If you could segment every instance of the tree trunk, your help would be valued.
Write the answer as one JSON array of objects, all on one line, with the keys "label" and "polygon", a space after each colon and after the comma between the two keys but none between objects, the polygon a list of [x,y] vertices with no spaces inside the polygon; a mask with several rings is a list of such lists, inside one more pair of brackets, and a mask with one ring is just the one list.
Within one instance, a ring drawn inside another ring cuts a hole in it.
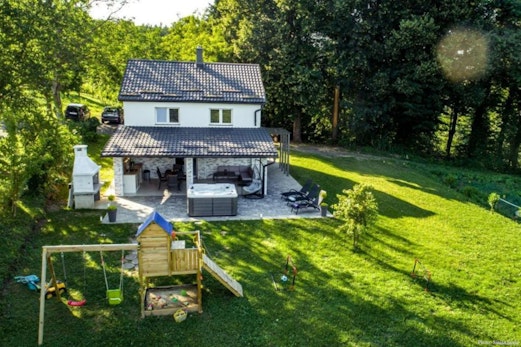
[{"label": "tree trunk", "polygon": [[471,127],[471,131],[468,144],[467,152],[468,158],[476,157],[480,157],[485,154],[488,144],[488,136],[490,131],[488,118],[487,112],[487,108],[490,91],[490,86],[488,86],[485,95],[475,111]]},{"label": "tree trunk", "polygon": [[301,129],[301,122],[302,118],[301,114],[301,110],[298,110],[296,114],[295,118],[293,122],[293,142],[296,143],[300,143],[302,142]]},{"label": "tree trunk", "polygon": [[458,118],[458,112],[459,112],[456,107],[454,107],[451,114],[447,141],[446,146],[446,158],[450,159],[451,155],[451,149],[455,133],[456,133],[456,129]]},{"label": "tree trunk", "polygon": [[57,118],[63,118],[62,109],[61,90],[61,86],[58,80],[54,79],[52,83],[52,91],[54,103],[56,110],[55,110]]},{"label": "tree trunk", "polygon": [[500,131],[498,135],[496,146],[496,157],[501,160],[505,159],[504,156],[504,147],[507,135],[507,129],[511,126],[516,123],[515,116],[515,111],[513,107],[513,101],[512,92],[510,91],[507,99],[501,113],[501,120]]},{"label": "tree trunk", "polygon": [[333,143],[336,143],[338,135],[338,126],[339,114],[340,92],[340,88],[341,87],[337,86],[335,87],[334,96],[333,114],[332,121],[332,139]]},{"label": "tree trunk", "polygon": [[519,155],[519,150],[521,143],[521,116],[520,114],[517,118],[516,126],[517,128],[516,132],[510,144],[509,163],[512,169],[517,169],[518,165]]}]

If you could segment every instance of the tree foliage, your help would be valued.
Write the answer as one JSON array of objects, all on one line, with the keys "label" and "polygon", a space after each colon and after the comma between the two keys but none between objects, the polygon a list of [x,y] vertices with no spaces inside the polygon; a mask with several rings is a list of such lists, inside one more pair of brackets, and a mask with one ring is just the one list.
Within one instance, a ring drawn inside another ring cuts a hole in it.
[{"label": "tree foliage", "polygon": [[373,194],[371,186],[366,184],[357,184],[351,189],[344,189],[342,194],[337,194],[338,203],[333,205],[334,215],[344,221],[341,230],[348,234],[352,235],[353,239],[353,248],[357,249],[359,246],[360,235],[368,230],[376,221],[378,214],[378,206]]},{"label": "tree foliage", "polygon": [[520,102],[520,48],[521,3],[513,0],[499,2],[479,1],[404,1],[399,2],[350,0],[346,1],[282,1],[218,0],[209,16],[231,25],[224,37],[234,48],[235,59],[262,64],[268,99],[265,112],[268,125],[284,127],[293,131],[293,140],[328,142],[328,132],[332,131],[333,90],[338,86],[340,90],[339,142],[343,144],[369,146],[385,149],[399,147],[430,155],[444,155],[448,158],[468,158],[498,169],[517,168],[519,147],[521,143]]},{"label": "tree foliage", "polygon": [[[195,48],[200,45],[205,49],[205,60],[253,63],[260,64],[268,101],[263,110],[263,126],[282,127],[292,131],[293,141],[369,146],[382,149],[400,148],[433,156],[472,161],[496,169],[518,169],[521,135],[521,2],[514,0],[411,1],[313,0],[216,0],[206,13],[182,18],[168,26],[139,26],[129,20],[93,20],[87,11],[94,2],[86,0],[51,0],[47,1],[3,0],[0,9],[0,70],[0,119],[6,126],[7,142],[2,139],[4,149],[11,145],[14,151],[2,153],[2,165],[19,173],[3,183],[3,190],[9,183],[13,202],[29,186],[39,191],[43,172],[63,177],[67,168],[62,165],[57,169],[51,166],[67,161],[65,153],[50,148],[45,136],[67,143],[76,137],[62,125],[62,97],[70,93],[88,93],[110,104],[115,104],[127,59],[195,60]],[[98,0],[120,7],[127,0]],[[333,109],[339,109],[339,119],[332,117]],[[335,90],[340,91],[338,103],[334,100]]]}]

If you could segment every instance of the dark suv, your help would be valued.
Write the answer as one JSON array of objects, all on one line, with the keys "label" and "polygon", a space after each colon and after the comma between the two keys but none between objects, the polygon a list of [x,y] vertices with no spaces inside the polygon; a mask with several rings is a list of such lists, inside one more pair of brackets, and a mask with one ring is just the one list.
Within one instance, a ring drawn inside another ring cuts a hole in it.
[{"label": "dark suv", "polygon": [[121,107],[113,106],[108,106],[104,108],[104,109],[101,116],[101,121],[104,122],[122,124],[124,123],[124,115],[123,110]]},{"label": "dark suv", "polygon": [[77,121],[83,121],[89,118],[90,116],[90,111],[86,105],[82,104],[69,104],[66,109],[65,112],[65,118]]}]

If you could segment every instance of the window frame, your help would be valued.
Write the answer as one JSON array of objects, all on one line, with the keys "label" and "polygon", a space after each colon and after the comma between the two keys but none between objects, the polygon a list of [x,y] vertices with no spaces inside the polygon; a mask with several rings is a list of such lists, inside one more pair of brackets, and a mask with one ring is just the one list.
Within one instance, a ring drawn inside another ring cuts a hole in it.
[{"label": "window frame", "polygon": [[[155,107],[155,124],[163,125],[166,124],[180,124],[180,108],[178,107]],[[177,111],[177,122],[172,122],[171,119],[171,111]],[[159,118],[161,110],[163,113],[164,111],[164,115],[160,115],[165,117],[165,121],[161,121]]]},{"label": "window frame", "polygon": [[[229,108],[211,108],[210,111],[210,125],[219,126],[217,125],[228,126],[233,125],[233,109]],[[212,118],[213,118],[214,114],[217,110],[218,112],[218,122],[214,122]],[[229,122],[224,122],[225,118],[225,117],[229,117]]]}]

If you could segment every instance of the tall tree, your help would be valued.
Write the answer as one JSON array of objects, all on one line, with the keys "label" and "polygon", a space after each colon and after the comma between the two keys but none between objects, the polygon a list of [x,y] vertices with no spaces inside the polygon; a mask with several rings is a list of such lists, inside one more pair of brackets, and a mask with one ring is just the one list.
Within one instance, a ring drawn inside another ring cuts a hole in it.
[{"label": "tall tree", "polygon": [[198,45],[204,48],[204,59],[208,61],[218,61],[222,62],[231,60],[231,46],[227,44],[224,38],[224,33],[221,26],[212,24],[212,19],[206,19],[192,15],[182,18],[176,22],[168,29],[168,33],[163,37],[161,45],[169,60],[190,61],[195,60],[195,50]]},{"label": "tall tree", "polygon": [[[303,133],[310,132],[310,125],[313,116],[320,108],[320,98],[324,95],[321,68],[321,61],[317,41],[313,11],[314,1],[305,1],[283,0],[279,1],[221,0],[216,3],[214,15],[230,23],[239,23],[239,29],[228,32],[227,37],[235,42],[234,54],[241,60],[261,64],[265,86],[268,96],[268,102],[265,108],[266,125],[281,126],[293,129],[293,141],[302,142]],[[241,14],[244,18],[236,18],[231,9],[242,7]]]}]

